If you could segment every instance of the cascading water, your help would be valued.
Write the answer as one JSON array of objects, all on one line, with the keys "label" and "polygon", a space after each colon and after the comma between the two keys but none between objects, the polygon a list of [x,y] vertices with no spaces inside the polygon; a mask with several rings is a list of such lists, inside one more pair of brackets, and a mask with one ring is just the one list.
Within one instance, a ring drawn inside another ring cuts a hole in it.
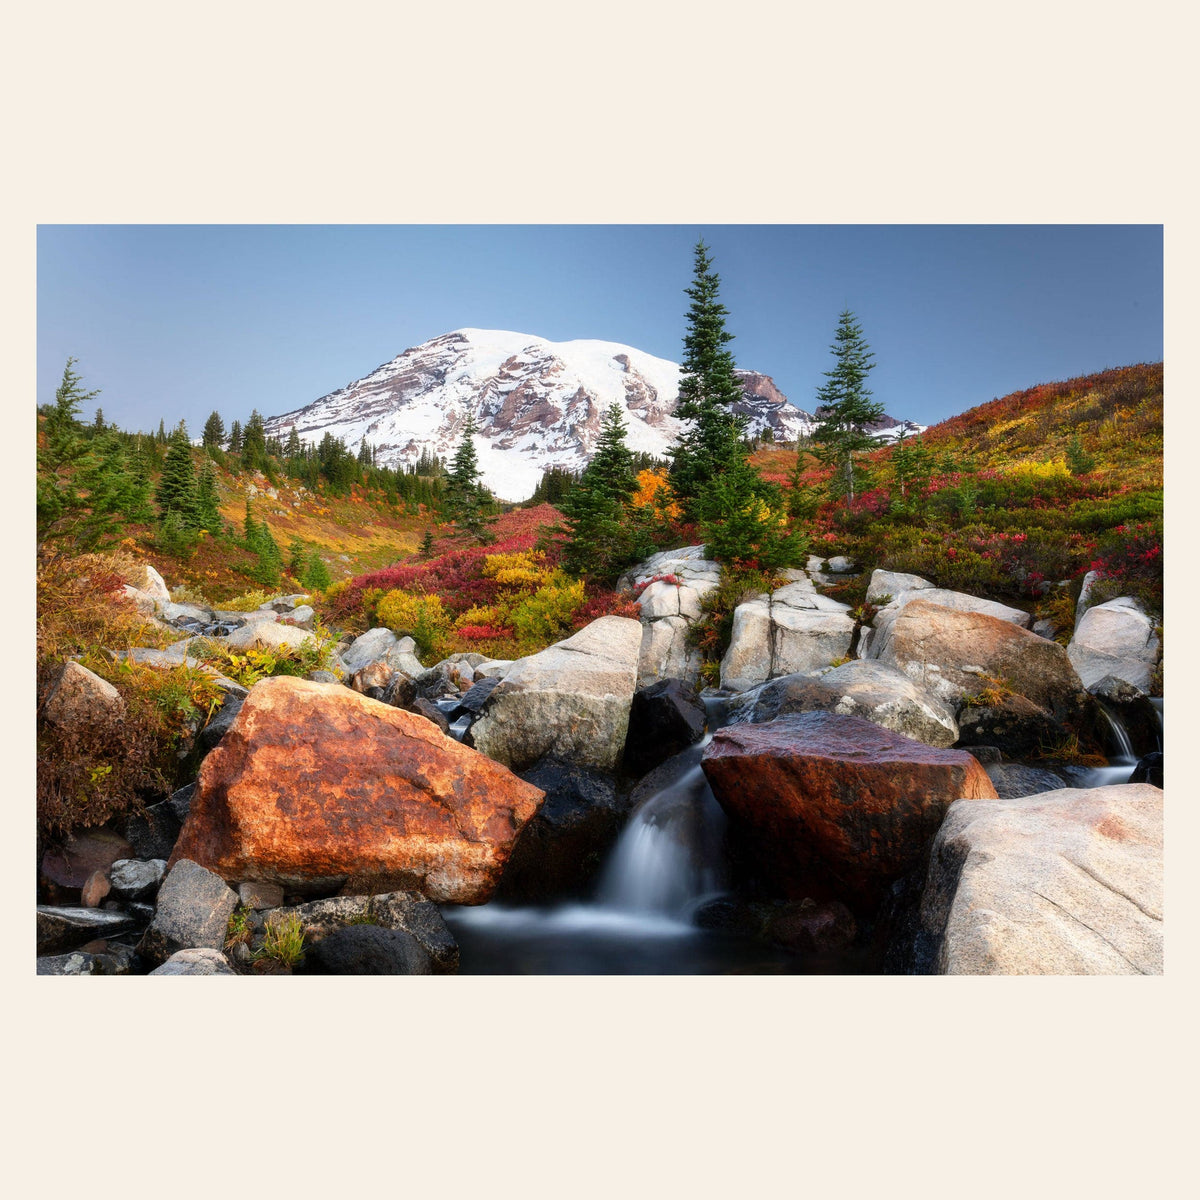
[{"label": "cascading water", "polygon": [[603,873],[597,896],[598,905],[621,911],[649,913],[686,920],[702,900],[720,892],[724,874],[720,844],[726,820],[709,787],[699,762],[707,738],[685,757],[695,759],[676,780],[643,802],[630,818]]},{"label": "cascading water", "polygon": [[[662,766],[663,784],[632,812],[603,869],[593,902],[563,904],[547,908],[496,903],[467,908],[444,907],[444,915],[459,941],[465,971],[488,973],[703,973],[742,968],[752,960],[755,969],[788,970],[787,955],[731,942],[692,923],[691,916],[702,901],[721,892],[725,874],[723,847],[725,816],[708,785],[699,762],[712,733]],[[708,700],[709,731],[724,723],[724,700]]]}]

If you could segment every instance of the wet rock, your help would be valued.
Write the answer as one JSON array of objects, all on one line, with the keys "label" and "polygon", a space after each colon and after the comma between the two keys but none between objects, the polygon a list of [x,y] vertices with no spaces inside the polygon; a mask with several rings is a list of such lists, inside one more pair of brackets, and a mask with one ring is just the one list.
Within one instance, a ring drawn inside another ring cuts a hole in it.
[{"label": "wet rock", "polygon": [[641,624],[628,618],[605,615],[571,637],[514,664],[491,696],[486,710],[469,731],[473,745],[484,754],[519,771],[549,754],[593,769],[614,770],[623,754],[641,644]]},{"label": "wet rock", "polygon": [[642,776],[670,757],[703,738],[707,720],[705,708],[694,688],[683,679],[663,679],[637,691],[632,701],[624,755],[624,769],[631,775]]},{"label": "wet rock", "polygon": [[362,924],[336,930],[306,952],[303,962],[295,970],[295,974],[332,975],[428,975],[433,973],[429,957],[416,939],[402,930]]},{"label": "wet rock", "polygon": [[1079,790],[1070,789],[1010,800],[980,801],[952,805],[933,845],[921,914],[922,928],[931,945],[935,971],[947,974],[1158,974],[1162,973],[1162,791],[1144,783]]},{"label": "wet rock", "polygon": [[109,880],[103,871],[97,870],[91,874],[81,890],[80,904],[86,908],[98,908],[111,889]]},{"label": "wet rock", "polygon": [[958,746],[969,749],[977,745],[996,746],[1006,757],[1015,758],[1033,756],[1054,750],[1066,735],[1063,726],[1053,713],[1021,695],[1002,696],[990,705],[970,704],[962,708],[958,716],[959,737]]},{"label": "wet rock", "polygon": [[447,737],[450,733],[450,724],[446,717],[437,705],[421,696],[417,696],[412,702],[410,710],[416,714],[423,717],[432,723]]},{"label": "wet rock", "polygon": [[118,896],[129,900],[142,900],[156,893],[166,872],[166,861],[162,858],[149,860],[127,859],[119,860],[113,864],[110,874],[110,880],[113,892]]},{"label": "wet rock", "polygon": [[222,743],[204,759],[193,804],[172,859],[192,858],[231,880],[275,882],[286,888],[329,883],[335,888],[348,876],[394,878],[440,902],[482,903],[490,896],[518,833],[540,804],[543,795],[498,764],[446,737],[425,719],[355,694],[287,676],[260,680]]},{"label": "wet rock", "polygon": [[222,951],[209,947],[199,947],[181,950],[174,953],[160,966],[149,972],[151,976],[186,975],[233,975],[237,974]]},{"label": "wet rock", "polygon": [[846,949],[853,943],[857,933],[857,925],[853,916],[845,905],[837,901],[817,902],[809,897],[801,901],[783,906],[772,917],[765,932],[769,940],[795,953],[830,953]]},{"label": "wet rock", "polygon": [[995,788],[999,799],[1013,799],[1048,792],[1068,787],[1067,782],[1057,774],[1044,768],[1037,768],[1016,763],[999,762],[987,765],[985,769]]},{"label": "wet rock", "polygon": [[545,793],[546,798],[539,810],[522,831],[503,874],[496,898],[521,903],[547,903],[568,896],[583,896],[590,890],[630,811],[630,801],[619,796],[610,776],[549,757],[522,773],[522,778]]},{"label": "wet rock", "polygon": [[451,974],[458,970],[459,948],[436,906],[418,892],[398,891],[374,895],[340,895],[288,908],[281,908],[269,914],[272,920],[287,919],[294,915],[300,921],[307,947],[317,945],[337,930],[363,924],[404,931],[416,939],[430,959],[435,974]]},{"label": "wet rock", "polygon": [[38,905],[37,910],[37,950],[39,955],[52,954],[77,947],[95,939],[114,935],[134,928],[135,921],[126,913],[94,908]]},{"label": "wet rock", "polygon": [[1155,751],[1142,757],[1134,769],[1129,780],[1130,783],[1144,783],[1152,785],[1161,789],[1163,785],[1163,752]]},{"label": "wet rock", "polygon": [[436,667],[420,672],[413,680],[417,695],[429,701],[459,696],[462,690],[458,681],[446,671]]},{"label": "wet rock", "polygon": [[826,571],[831,574],[854,574],[859,570],[858,565],[854,560],[844,556],[834,556],[827,560],[825,566]]},{"label": "wet rock", "polygon": [[918,865],[948,806],[959,798],[995,797],[995,790],[978,761],[966,752],[931,747],[855,717],[823,712],[784,716],[765,725],[732,725],[716,732],[701,762],[716,798],[753,848],[757,866],[780,894],[798,899],[815,895],[814,882],[855,907],[869,908],[878,902],[892,881]]},{"label": "wet rock", "polygon": [[1152,672],[1158,660],[1161,647],[1154,623],[1133,597],[1123,597],[1086,609],[1079,621],[1066,652],[1085,686],[1090,687],[1108,676],[1114,676],[1145,692],[1150,690]]},{"label": "wet rock", "polygon": [[932,746],[949,747],[958,739],[959,731],[952,706],[926,693],[898,669],[876,661],[856,660],[818,675],[794,674],[783,676],[740,695],[731,714],[731,723],[742,720],[760,724],[790,713],[814,711],[831,711],[858,717]]},{"label": "wet rock", "polygon": [[481,679],[474,683],[466,693],[459,699],[457,707],[453,710],[453,716],[457,717],[465,713],[476,716],[483,711],[491,694],[500,681],[499,677],[494,676]]},{"label": "wet rock", "polygon": [[203,866],[185,857],[175,857],[159,892],[155,916],[138,945],[138,952],[151,963],[162,963],[179,950],[202,948],[218,949],[223,946],[229,918],[237,904],[237,896],[221,878]]},{"label": "wet rock", "polygon": [[98,721],[119,721],[125,712],[125,701],[115,687],[75,661],[66,661],[57,673],[48,691],[41,713],[45,722],[61,731],[93,725]]}]

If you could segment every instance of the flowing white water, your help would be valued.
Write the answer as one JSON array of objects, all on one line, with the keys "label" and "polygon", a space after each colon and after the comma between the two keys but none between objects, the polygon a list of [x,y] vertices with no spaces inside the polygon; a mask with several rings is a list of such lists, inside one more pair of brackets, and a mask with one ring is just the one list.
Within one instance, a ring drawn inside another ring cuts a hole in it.
[{"label": "flowing white water", "polygon": [[1137,759],[1133,752],[1127,732],[1120,720],[1111,713],[1102,703],[1100,708],[1107,721],[1112,739],[1118,753],[1110,758],[1110,765],[1115,766],[1126,763],[1135,764]]}]

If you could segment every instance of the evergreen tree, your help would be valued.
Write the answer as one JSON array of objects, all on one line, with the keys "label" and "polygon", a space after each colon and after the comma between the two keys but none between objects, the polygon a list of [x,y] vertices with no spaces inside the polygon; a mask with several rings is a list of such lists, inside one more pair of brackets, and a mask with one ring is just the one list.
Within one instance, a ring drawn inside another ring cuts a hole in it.
[{"label": "evergreen tree", "polygon": [[308,554],[304,543],[298,536],[293,538],[289,547],[288,562],[288,570],[295,578],[300,578],[308,562]]},{"label": "evergreen tree", "polygon": [[420,557],[428,559],[432,556],[434,547],[434,539],[432,527],[426,529],[418,552]]},{"label": "evergreen tree", "polygon": [[763,480],[748,462],[735,464],[706,484],[697,502],[701,533],[705,540],[707,556],[727,564],[758,569],[770,569],[796,565],[807,551],[807,538],[789,524],[782,491],[778,486]]},{"label": "evergreen tree", "polygon": [[196,488],[196,507],[198,527],[206,530],[214,536],[220,536],[225,525],[220,513],[216,479],[216,469],[211,459],[207,459],[201,469]]},{"label": "evergreen tree", "polygon": [[242,436],[242,456],[244,469],[252,471],[256,470],[265,471],[267,466],[267,450],[264,417],[255,409],[248,420]]},{"label": "evergreen tree", "polygon": [[323,591],[331,585],[331,577],[327,566],[315,548],[311,553],[302,582],[311,591]]},{"label": "evergreen tree", "polygon": [[487,526],[493,519],[485,515],[485,507],[490,497],[481,483],[476,450],[473,437],[478,430],[472,413],[468,411],[461,438],[447,475],[444,505],[447,516],[479,541],[487,539]]},{"label": "evergreen tree", "polygon": [[199,528],[197,486],[190,444],[185,423],[181,421],[178,427],[172,435],[155,496],[161,520],[165,521],[169,513],[174,512],[178,514],[180,526],[187,529]]},{"label": "evergreen tree", "polygon": [[742,397],[742,388],[735,374],[733,355],[725,347],[734,337],[724,328],[728,311],[719,301],[719,277],[713,270],[707,247],[701,240],[695,248],[694,279],[686,294],[691,298],[676,415],[687,422],[678,444],[671,452],[670,484],[688,515],[695,515],[697,500],[707,482],[747,456],[742,442],[743,422],[734,414],[733,405]]},{"label": "evergreen tree", "polygon": [[873,365],[873,358],[851,311],[846,309],[841,315],[831,350],[835,357],[834,369],[824,372],[827,382],[818,389],[816,415],[820,422],[812,436],[823,462],[834,467],[834,486],[845,494],[847,505],[853,500],[855,493],[855,455],[877,445],[877,439],[865,431],[866,426],[878,420],[884,414],[884,404],[870,400],[871,393],[864,383]]},{"label": "evergreen tree", "polygon": [[890,462],[899,496],[893,503],[893,508],[899,511],[915,511],[922,503],[924,490],[934,469],[934,455],[921,438],[907,440],[902,430],[897,439],[891,455]]},{"label": "evergreen tree", "polygon": [[38,540],[63,536],[84,503],[79,496],[75,479],[76,469],[90,450],[77,417],[82,405],[99,394],[97,390],[84,391],[79,375],[73,370],[74,358],[68,358],[60,385],[56,391],[54,404],[44,412],[44,441],[39,445],[36,504]]},{"label": "evergreen tree", "polygon": [[639,535],[638,524],[631,519],[630,502],[637,488],[632,455],[626,444],[627,431],[620,403],[613,403],[605,412],[594,454],[578,481],[563,501],[567,538],[563,556],[563,566],[574,573],[601,576],[613,574],[637,559],[646,547]]},{"label": "evergreen tree", "polygon": [[1070,439],[1066,448],[1066,462],[1071,474],[1077,476],[1088,475],[1095,467],[1095,457],[1084,450],[1079,435],[1075,434]]},{"label": "evergreen tree", "polygon": [[160,417],[160,424],[156,436],[157,444],[164,445],[169,441],[165,429],[165,422]]},{"label": "evergreen tree", "polygon": [[223,421],[219,413],[214,410],[207,419],[202,432],[202,442],[205,447],[221,447],[226,439],[226,433]]},{"label": "evergreen tree", "polygon": [[240,454],[243,446],[243,435],[241,423],[235,419],[232,423],[229,436],[228,449],[231,453],[236,453]]},{"label": "evergreen tree", "polygon": [[102,409],[103,408],[97,407],[92,427],[95,432],[103,432],[106,428],[106,424]]},{"label": "evergreen tree", "polygon": [[303,447],[296,428],[293,424],[290,431],[285,450],[285,457],[290,460],[299,459],[303,456]]}]

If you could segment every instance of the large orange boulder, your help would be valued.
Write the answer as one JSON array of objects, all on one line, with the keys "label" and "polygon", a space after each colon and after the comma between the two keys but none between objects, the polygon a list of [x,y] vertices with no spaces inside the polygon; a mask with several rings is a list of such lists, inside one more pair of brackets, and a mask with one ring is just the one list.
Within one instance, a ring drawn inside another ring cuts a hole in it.
[{"label": "large orange boulder", "polygon": [[996,798],[995,789],[979,762],[967,752],[935,748],[856,717],[826,712],[811,712],[786,716],[765,724],[741,724],[717,731],[701,762],[714,793],[748,849],[753,864],[778,891],[793,898],[831,893],[861,910],[877,904],[893,881],[920,865],[949,805],[959,799]]},{"label": "large orange boulder", "polygon": [[345,689],[288,677],[274,677],[256,683],[221,743],[204,759],[192,805],[171,859],[189,858],[231,881],[271,882],[300,890],[335,889],[350,880],[357,891],[414,889],[437,902],[476,904],[489,900],[520,831],[541,805],[544,793],[499,764],[443,735],[430,721]]}]

